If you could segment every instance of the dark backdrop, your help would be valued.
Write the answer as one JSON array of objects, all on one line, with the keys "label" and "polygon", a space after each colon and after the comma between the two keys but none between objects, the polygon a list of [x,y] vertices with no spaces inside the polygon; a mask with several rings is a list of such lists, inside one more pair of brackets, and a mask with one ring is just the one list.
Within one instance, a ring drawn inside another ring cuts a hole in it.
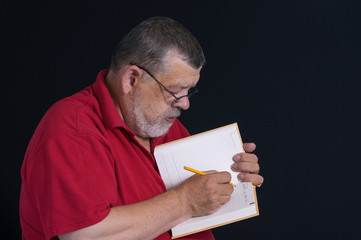
[{"label": "dark backdrop", "polygon": [[192,134],[238,121],[243,140],[255,142],[265,182],[257,191],[259,202],[260,216],[215,229],[214,233],[217,239],[355,239],[360,221],[360,180],[358,174],[360,131],[361,26],[360,1],[330,0],[278,1],[235,1],[199,2],[169,1],[161,3],[154,1],[89,1],[68,3],[53,0],[41,3],[37,1],[2,1],[0,5],[1,13],[2,83],[1,91],[3,128],[5,145],[1,168],[1,215],[6,218],[4,235],[8,234],[18,240],[21,232],[18,217],[18,203],[21,181],[19,173],[26,147],[41,117],[54,102],[78,91],[94,82],[98,71],[108,67],[112,50],[121,37],[136,24],[148,17],[160,15],[172,17],[185,25],[199,40],[205,51],[207,63],[202,72],[199,88],[200,93],[191,100],[191,109],[182,115],[181,120]]}]

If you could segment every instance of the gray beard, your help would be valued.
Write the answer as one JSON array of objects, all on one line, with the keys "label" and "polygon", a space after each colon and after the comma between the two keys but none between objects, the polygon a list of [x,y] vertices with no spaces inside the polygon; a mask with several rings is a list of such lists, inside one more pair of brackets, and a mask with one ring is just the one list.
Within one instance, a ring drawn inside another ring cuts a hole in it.
[{"label": "gray beard", "polygon": [[140,109],[138,102],[134,99],[133,104],[133,119],[136,121],[131,124],[133,126],[132,129],[135,133],[137,135],[146,138],[154,138],[159,137],[167,133],[169,129],[172,125],[174,123],[169,123],[165,124],[161,122],[168,117],[179,117],[181,114],[181,110],[177,108],[170,111],[161,117],[153,121],[152,121],[148,118],[144,114]]}]

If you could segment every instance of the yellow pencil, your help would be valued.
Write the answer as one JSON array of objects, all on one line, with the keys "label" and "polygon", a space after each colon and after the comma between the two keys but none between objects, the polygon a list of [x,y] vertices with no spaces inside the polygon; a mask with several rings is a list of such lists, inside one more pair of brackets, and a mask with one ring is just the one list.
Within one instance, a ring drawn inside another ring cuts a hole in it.
[{"label": "yellow pencil", "polygon": [[[195,169],[191,168],[187,166],[184,166],[184,169],[197,174],[202,175],[206,175],[206,173]],[[230,182],[230,184],[234,186],[235,188],[235,185],[234,184]]]}]

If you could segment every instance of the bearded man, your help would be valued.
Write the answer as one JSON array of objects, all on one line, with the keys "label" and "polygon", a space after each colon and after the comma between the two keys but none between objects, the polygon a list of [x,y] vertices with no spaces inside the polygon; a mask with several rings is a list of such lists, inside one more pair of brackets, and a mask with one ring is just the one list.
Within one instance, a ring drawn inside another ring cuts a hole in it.
[{"label": "bearded man", "polygon": [[[46,113],[39,124],[29,144],[22,167],[22,185],[20,201],[20,216],[24,240],[77,239],[171,239],[169,231],[172,227],[192,217],[207,215],[215,212],[230,199],[234,187],[229,183],[231,179],[229,172],[215,172],[202,176],[192,176],[175,189],[167,191],[159,173],[153,154],[155,146],[174,140],[189,136],[188,132],[178,120],[182,110],[187,110],[190,105],[189,98],[197,92],[196,86],[200,77],[200,72],[205,62],[204,54],[198,42],[192,34],[178,22],[166,17],[155,17],[144,21],[134,28],[120,42],[114,51],[109,70],[104,70],[99,73],[95,83],[79,92],[54,104]],[[249,181],[256,185],[262,184],[263,178],[259,174],[259,168],[257,156],[251,153],[255,148],[254,143],[244,144],[246,153],[234,155],[232,170],[239,172],[238,177],[243,181]],[[209,230],[185,237],[182,239],[215,239]]]}]

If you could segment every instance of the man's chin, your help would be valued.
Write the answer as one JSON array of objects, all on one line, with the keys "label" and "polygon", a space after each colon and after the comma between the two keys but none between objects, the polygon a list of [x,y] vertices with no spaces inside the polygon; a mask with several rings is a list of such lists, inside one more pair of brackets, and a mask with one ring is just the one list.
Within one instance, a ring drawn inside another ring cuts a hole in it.
[{"label": "man's chin", "polygon": [[162,126],[161,128],[160,126],[158,130],[154,132],[154,134],[153,138],[158,137],[160,137],[166,134],[169,130],[172,125],[173,125],[174,121],[172,122]]},{"label": "man's chin", "polygon": [[174,120],[171,122],[165,121],[167,122],[160,125],[162,126],[152,126],[148,127],[142,131],[139,131],[135,134],[144,138],[155,138],[160,137],[166,134],[174,122]]}]

